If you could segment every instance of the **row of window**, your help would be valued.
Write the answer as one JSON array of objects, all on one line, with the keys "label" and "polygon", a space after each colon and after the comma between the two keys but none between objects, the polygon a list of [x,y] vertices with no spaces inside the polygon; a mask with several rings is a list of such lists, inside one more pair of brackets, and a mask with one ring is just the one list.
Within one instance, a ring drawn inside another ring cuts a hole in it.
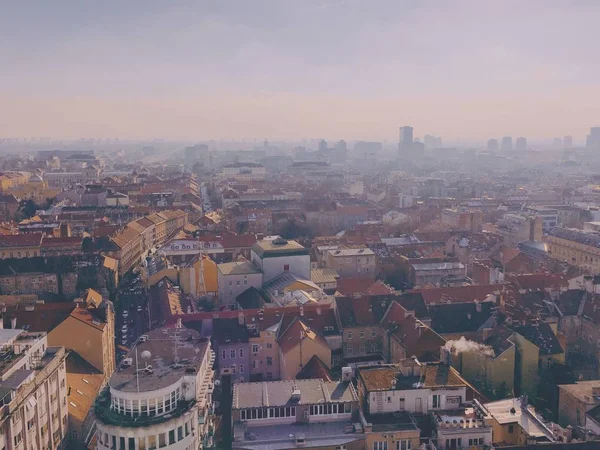
[{"label": "row of window", "polygon": [[[347,340],[352,340],[353,336],[353,332],[352,331],[348,331],[346,335]],[[360,339],[365,339],[366,335],[366,333],[363,329],[363,331],[360,331],[359,334]],[[377,331],[374,329],[370,332],[371,338],[375,338],[377,335]]]},{"label": "row of window", "polygon": [[[378,352],[378,347],[377,342],[371,342],[369,346],[369,352],[374,353]],[[352,344],[346,344],[346,353],[349,354],[353,354],[354,350],[354,348]],[[365,343],[361,343],[358,348],[360,354],[361,353],[366,353],[366,349],[367,347]]]},{"label": "row of window", "polygon": [[[231,359],[235,359],[238,352],[236,349],[230,349],[229,354]],[[222,349],[221,354],[221,358],[226,360],[227,356],[227,351]],[[239,358],[243,358],[244,356],[244,349],[240,347],[239,352]]]},{"label": "row of window", "polygon": [[[252,353],[258,353],[260,350],[260,346],[257,344],[252,344]],[[266,343],[266,347],[267,349],[271,349],[272,347],[272,343]]]},{"label": "row of window", "polygon": [[342,414],[346,414],[351,413],[351,403],[328,403],[330,404],[310,405],[310,415],[323,415]]},{"label": "row of window", "polygon": [[[244,285],[247,285],[248,284],[248,280],[246,279],[244,279],[243,282]],[[229,281],[229,286],[232,286],[233,285],[233,281]],[[240,283],[240,280],[239,279],[236,283],[239,287]]]},{"label": "row of window", "polygon": [[242,409],[240,412],[241,416],[241,420],[253,420],[273,418],[292,417],[296,417],[296,407],[278,407],[260,408],[256,408]]},{"label": "row of window", "polygon": [[138,450],[154,450],[158,448],[163,448],[175,444],[191,434],[192,430],[192,419],[184,424],[176,428],[164,433],[160,433],[158,436],[154,435],[140,438],[117,436],[98,431],[98,439],[101,445],[113,450],[136,450],[136,440]]},{"label": "row of window", "polygon": [[181,398],[181,389],[179,386],[177,389],[162,397],[149,399],[135,400],[129,400],[113,396],[111,402],[111,407],[119,413],[136,416],[149,416],[160,415],[170,411],[177,407],[177,403]]},{"label": "row of window", "polygon": [[[395,450],[412,450],[412,440],[397,440],[395,443]],[[388,450],[388,441],[377,441],[373,443],[373,450]],[[392,447],[390,444],[390,448]]]}]

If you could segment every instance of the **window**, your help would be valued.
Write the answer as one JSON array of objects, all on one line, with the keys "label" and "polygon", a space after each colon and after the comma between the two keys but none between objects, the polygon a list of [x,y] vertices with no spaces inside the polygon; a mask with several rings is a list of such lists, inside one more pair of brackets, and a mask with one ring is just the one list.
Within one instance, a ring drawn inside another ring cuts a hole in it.
[{"label": "window", "polygon": [[360,339],[364,339],[365,337],[365,333],[364,331],[360,331]]},{"label": "window", "polygon": [[244,285],[247,285],[248,284],[248,280],[246,279],[242,280],[244,281]]},{"label": "window", "polygon": [[289,264],[285,264],[283,267],[283,270],[286,272],[290,270],[290,268]]},{"label": "window", "polygon": [[257,344],[253,344],[252,347],[252,352],[254,353],[258,353],[259,351],[259,345]]},{"label": "window", "polygon": [[399,409],[402,410],[400,411],[405,410],[405,398],[400,398],[399,401]]},{"label": "window", "polygon": [[230,357],[233,359],[237,358],[236,357],[236,351],[235,349],[231,349],[230,352]]},{"label": "window", "polygon": [[233,285],[233,281],[229,281],[229,286],[232,286]]},{"label": "window", "polygon": [[226,351],[224,350],[222,350],[222,359],[226,359]]},{"label": "window", "polygon": [[236,365],[234,364],[231,365],[231,370],[232,374],[235,374],[236,372]]},{"label": "window", "polygon": [[181,426],[179,426],[177,430],[178,437],[178,441],[182,440],[184,436],[183,435],[183,427]]},{"label": "window", "polygon": [[257,368],[257,362],[258,361],[254,360],[252,362],[252,368],[255,369]]},{"label": "window", "polygon": [[242,364],[240,364],[239,373],[242,374],[244,373],[244,365]]},{"label": "window", "polygon": [[266,359],[267,365],[269,366],[273,365],[272,357],[268,356]]},{"label": "window", "polygon": [[398,440],[396,443],[396,449],[399,450],[411,450],[412,448],[412,441],[410,440]]},{"label": "window", "polygon": [[171,445],[175,443],[175,430],[170,430],[169,433],[169,445]]},{"label": "window", "polygon": [[[509,434],[513,434],[514,432],[514,425],[510,424],[508,427],[508,432]],[[577,412],[579,417],[579,410]],[[579,422],[579,418],[578,416],[578,420]]]},{"label": "window", "polygon": [[15,434],[14,440],[15,446],[19,445],[22,440],[22,432],[19,432],[16,436]]},{"label": "window", "polygon": [[267,349],[271,349],[272,347],[272,343],[266,343],[266,347]]},{"label": "window", "polygon": [[267,372],[266,375],[267,380],[272,380],[273,376],[272,377],[272,372]]},{"label": "window", "polygon": [[347,344],[347,345],[346,349],[348,354],[352,354],[353,352],[353,348],[352,344]]},{"label": "window", "polygon": [[350,340],[352,339],[352,332],[348,332],[347,335],[347,339]]},{"label": "window", "polygon": [[376,330],[372,330],[371,333],[371,337],[374,338],[375,338],[377,334]]},{"label": "window", "polygon": [[239,357],[242,358],[243,358],[243,348],[240,348],[239,351]]},{"label": "window", "polygon": [[360,352],[360,353],[364,353],[366,352],[366,348],[365,343],[361,343],[359,348]]},{"label": "window", "polygon": [[388,450],[388,445],[387,441],[375,441],[373,444],[373,450]]},{"label": "window", "polygon": [[441,406],[441,396],[439,395],[434,394],[432,397],[433,397],[432,406],[432,408],[440,408]]}]

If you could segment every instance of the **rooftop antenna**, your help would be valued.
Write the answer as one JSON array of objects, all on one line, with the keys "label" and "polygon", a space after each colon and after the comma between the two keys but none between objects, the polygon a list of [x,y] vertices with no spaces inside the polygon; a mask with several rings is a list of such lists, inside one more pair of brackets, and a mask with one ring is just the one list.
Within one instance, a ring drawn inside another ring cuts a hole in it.
[{"label": "rooftop antenna", "polygon": [[139,396],[139,375],[138,358],[138,350],[136,345],[136,377],[137,393]]}]

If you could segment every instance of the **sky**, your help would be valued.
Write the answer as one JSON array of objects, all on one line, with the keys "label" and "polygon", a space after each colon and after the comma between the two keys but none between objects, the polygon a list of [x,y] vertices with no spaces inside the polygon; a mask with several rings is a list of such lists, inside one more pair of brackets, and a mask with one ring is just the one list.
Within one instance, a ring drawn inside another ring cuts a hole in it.
[{"label": "sky", "polygon": [[593,0],[225,0],[106,0],[0,1],[0,137],[43,137],[68,138],[93,137],[188,139],[291,139],[304,138],[397,140],[399,125],[414,125],[416,137],[434,133],[448,140],[480,140],[507,135],[544,139],[573,134],[575,142],[583,142],[590,126],[600,125],[600,26],[600,2]]}]

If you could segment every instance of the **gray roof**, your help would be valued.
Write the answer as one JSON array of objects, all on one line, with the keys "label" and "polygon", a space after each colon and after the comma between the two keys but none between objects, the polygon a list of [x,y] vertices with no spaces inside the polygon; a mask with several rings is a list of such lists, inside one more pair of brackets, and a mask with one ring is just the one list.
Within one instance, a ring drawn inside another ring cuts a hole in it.
[{"label": "gray roof", "polygon": [[288,241],[279,238],[277,239],[264,239],[257,242],[252,246],[252,250],[259,256],[262,258],[289,255],[309,255],[309,250],[301,245],[297,242],[292,240]]},{"label": "gray roof", "polygon": [[276,289],[279,293],[295,282],[300,282],[305,284],[309,286],[315,290],[319,290],[319,287],[312,281],[296,275],[291,272],[287,271],[277,276],[269,281],[263,285],[263,289],[270,294],[274,295]]},{"label": "gray roof", "polygon": [[[234,383],[232,408],[237,409],[276,406],[281,406],[301,404],[319,404],[357,401],[358,397],[351,383],[337,382],[326,382],[320,379],[310,379],[306,380],[292,380],[249,383]],[[300,401],[292,401],[292,393],[295,389],[300,391]]]},{"label": "gray roof", "polygon": [[562,239],[576,242],[582,244],[596,247],[600,247],[600,234],[594,233],[589,233],[577,230],[564,228],[554,228],[548,231],[548,235]]},{"label": "gray roof", "polygon": [[[189,375],[190,368],[196,374],[209,348],[209,343],[207,339],[201,337],[197,331],[181,328],[166,328],[151,331],[147,333],[147,341],[139,342],[129,353],[126,357],[134,359],[131,366],[120,365],[110,378],[109,384],[112,389],[125,392],[136,392],[138,388],[136,373],[136,349],[138,358],[138,368],[146,368],[146,363],[152,366],[153,373],[139,373],[139,392],[148,392],[164,388],[175,383],[185,375]],[[145,351],[150,352],[150,357],[145,361],[143,357]]]},{"label": "gray roof", "polygon": [[233,275],[254,274],[258,274],[262,272],[249,261],[236,261],[234,262],[218,264],[217,266],[221,274],[226,275]]}]

